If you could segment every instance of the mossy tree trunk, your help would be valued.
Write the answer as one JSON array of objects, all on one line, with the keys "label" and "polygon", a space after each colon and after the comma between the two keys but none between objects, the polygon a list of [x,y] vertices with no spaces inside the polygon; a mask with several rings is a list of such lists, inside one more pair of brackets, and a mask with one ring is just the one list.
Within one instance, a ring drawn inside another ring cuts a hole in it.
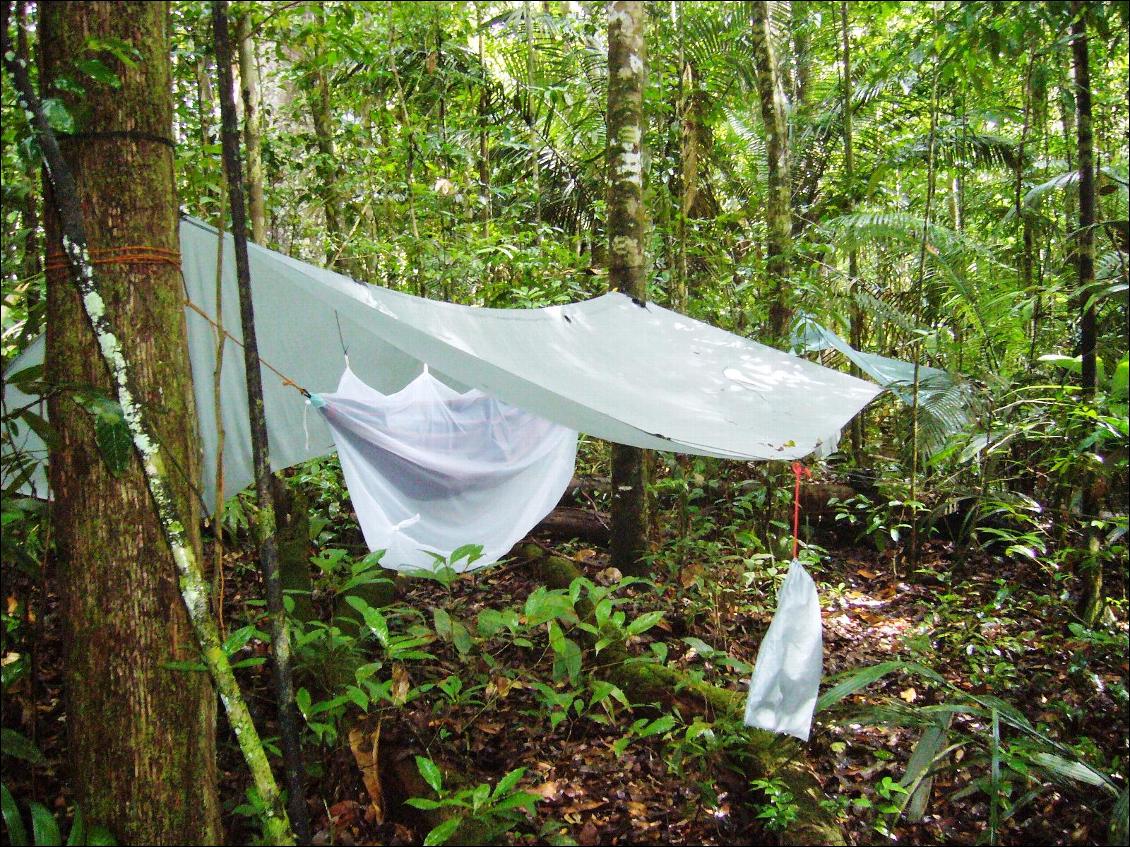
[{"label": "mossy tree trunk", "polygon": [[[177,570],[136,455],[119,478],[112,476],[95,443],[93,419],[76,405],[73,391],[50,396],[50,417],[60,439],[49,469],[55,498],[52,512],[66,649],[65,676],[69,763],[78,801],[89,818],[106,824],[123,844],[218,843],[220,835],[215,756],[215,696],[207,674],[170,670],[165,663],[197,660],[199,654],[178,585]],[[41,76],[45,96],[61,98],[75,119],[77,136],[64,142],[63,152],[77,183],[91,248],[107,250],[135,244],[176,251],[178,239],[172,148],[155,139],[170,138],[172,122],[167,3],[87,2],[40,5]],[[177,467],[172,493],[192,550],[199,560],[198,508],[190,486],[195,474],[197,450],[180,276],[172,264],[99,264],[102,299],[133,364],[134,392],[163,449]],[[51,383],[93,386],[112,397],[115,393],[77,293],[64,269],[48,271],[47,373]],[[119,77],[118,88],[92,80],[77,71],[72,62],[91,57],[88,44],[91,39],[118,39],[139,54],[130,66],[103,52],[96,57]],[[61,228],[47,179],[46,235],[50,250],[62,251]],[[80,98],[54,81],[84,79],[85,93]]]},{"label": "mossy tree trunk", "polygon": [[237,32],[240,88],[244,115],[244,140],[247,158],[246,175],[249,219],[252,241],[261,245],[266,244],[266,206],[264,184],[264,167],[262,158],[261,97],[254,39],[250,11],[245,10],[237,17]]},{"label": "mossy tree trunk", "polygon": [[[848,22],[848,2],[841,0],[839,7],[842,51],[843,113],[844,176],[846,201],[845,214],[854,213],[856,190],[854,170],[852,91],[850,36]],[[862,350],[864,327],[864,312],[857,299],[861,291],[859,273],[858,251],[854,246],[849,250],[848,263],[848,279],[851,298],[850,317],[850,343],[857,350]],[[862,410],[851,421],[851,448],[855,466],[862,466],[865,461],[863,446],[864,416]],[[862,376],[860,369],[853,363],[850,370],[857,377]]]},{"label": "mossy tree trunk", "polygon": [[767,297],[770,301],[769,332],[772,340],[779,341],[785,338],[791,316],[789,281],[789,266],[791,250],[791,181],[789,163],[785,98],[768,20],[768,3],[762,0],[751,3],[751,37],[761,114],[766,134],[768,189],[765,212],[766,220],[766,255]]},{"label": "mossy tree trunk", "polygon": [[[1094,306],[1089,301],[1095,278],[1094,259],[1094,229],[1096,217],[1096,199],[1094,179],[1094,155],[1086,3],[1073,0],[1071,10],[1073,18],[1071,28],[1077,128],[1079,207],[1077,247],[1075,256],[1078,270],[1077,292],[1080,320],[1079,351],[1081,355],[1081,387],[1085,402],[1093,403],[1097,389],[1096,328],[1096,314]],[[1099,500],[1095,492],[1097,477],[1093,469],[1088,469],[1082,480],[1083,495],[1081,508],[1086,529],[1087,552],[1082,563],[1083,594],[1080,603],[1080,615],[1090,625],[1095,625],[1104,607],[1100,540],[1090,522],[1098,512]]]},{"label": "mossy tree trunk", "polygon": [[[643,117],[642,101],[645,73],[643,46],[645,15],[643,3],[636,0],[617,0],[610,4],[608,15],[609,74],[608,91],[608,180],[609,285],[612,290],[623,292],[642,304],[647,300],[644,261],[644,227],[642,159]],[[612,450],[611,556],[613,564],[625,573],[640,573],[644,567],[641,558],[646,549],[645,457],[642,450],[614,443]]]}]

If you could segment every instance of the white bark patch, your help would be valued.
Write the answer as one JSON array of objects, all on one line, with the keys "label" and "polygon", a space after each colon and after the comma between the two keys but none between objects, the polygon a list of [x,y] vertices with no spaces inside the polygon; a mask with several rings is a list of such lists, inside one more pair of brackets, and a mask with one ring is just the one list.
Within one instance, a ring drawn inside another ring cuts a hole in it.
[{"label": "white bark patch", "polygon": [[622,29],[627,29],[631,31],[632,22],[632,17],[628,11],[620,9],[614,4],[609,10],[608,14],[609,28],[611,29],[614,25],[619,24]]},{"label": "white bark patch", "polygon": [[640,75],[644,72],[644,63],[640,56],[634,53],[629,53],[628,58],[628,64],[633,74]]},{"label": "white bark patch", "polygon": [[639,249],[637,240],[628,236],[616,236],[612,239],[611,248],[613,252],[625,256],[635,256]]},{"label": "white bark patch", "polygon": [[634,185],[642,186],[642,159],[639,147],[641,139],[640,127],[636,126],[624,126],[619,133],[620,150],[616,159],[616,173],[620,182],[628,182]]}]

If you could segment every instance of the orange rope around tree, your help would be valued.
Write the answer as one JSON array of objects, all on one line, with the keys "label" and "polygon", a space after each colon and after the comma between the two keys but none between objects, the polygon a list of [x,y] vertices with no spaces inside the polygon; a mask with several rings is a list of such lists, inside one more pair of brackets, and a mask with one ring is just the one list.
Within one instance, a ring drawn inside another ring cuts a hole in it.
[{"label": "orange rope around tree", "polygon": [[[183,274],[179,251],[164,248],[141,245],[131,245],[112,248],[90,249],[90,264],[95,265],[118,264],[166,264],[176,267]],[[45,271],[67,270],[68,266],[67,260],[63,253],[56,251],[48,251]],[[294,388],[306,397],[310,396],[308,391],[296,383],[272,365],[260,357],[260,363],[278,376],[284,386]],[[185,305],[201,316],[216,329],[222,331],[226,337],[241,347],[242,343],[212,320],[206,313],[186,298]]]},{"label": "orange rope around tree", "polygon": [[[90,261],[91,265],[124,264],[165,264],[180,268],[181,262],[179,251],[164,248],[142,245],[129,245],[119,247],[96,249],[89,249]],[[47,253],[45,271],[67,270],[68,264],[65,255],[61,252],[52,250]]]}]

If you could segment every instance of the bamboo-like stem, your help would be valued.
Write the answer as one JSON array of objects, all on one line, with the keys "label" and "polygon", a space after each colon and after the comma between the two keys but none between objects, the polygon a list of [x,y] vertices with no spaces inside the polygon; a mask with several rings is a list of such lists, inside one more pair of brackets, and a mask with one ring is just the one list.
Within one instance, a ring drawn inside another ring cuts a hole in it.
[{"label": "bamboo-like stem", "polygon": [[526,49],[526,65],[527,77],[526,81],[529,141],[532,157],[532,176],[534,203],[535,242],[540,243],[541,235],[542,203],[540,185],[540,143],[536,128],[533,104],[534,74],[533,21],[532,2],[525,0],[524,5]]},{"label": "bamboo-like stem", "polygon": [[[917,332],[922,319],[922,301],[925,272],[925,261],[936,179],[935,166],[935,153],[938,105],[937,91],[940,74],[940,66],[936,64],[931,87],[930,116],[927,163],[927,192],[920,246],[918,268],[914,294],[914,327]],[[911,569],[916,568],[919,562],[919,540],[917,506],[917,491],[919,455],[920,395],[920,363],[922,351],[921,335],[915,339],[913,349],[914,367],[912,389],[912,455],[909,498],[911,511],[911,540],[910,561]]]},{"label": "bamboo-like stem", "polygon": [[267,608],[271,624],[272,650],[281,746],[284,760],[290,819],[300,843],[308,843],[310,839],[308,811],[306,807],[298,714],[294,699],[289,638],[279,571],[274,498],[271,486],[271,472],[260,363],[258,353],[247,248],[248,237],[239,149],[239,130],[233,90],[232,55],[226,0],[213,0],[212,15],[220,90],[222,150],[228,185],[240,310],[251,441],[258,505],[256,527],[259,538],[261,567],[265,584]]},{"label": "bamboo-like stem", "polygon": [[84,310],[114,384],[115,395],[134,444],[158,518],[177,567],[179,588],[204,662],[218,692],[265,810],[264,829],[268,842],[285,846],[294,842],[290,824],[263,747],[220,640],[219,630],[209,608],[209,589],[174,500],[162,450],[145,421],[141,407],[131,389],[130,368],[97,285],[89,253],[77,187],[30,80],[26,63],[16,58],[11,49],[6,25],[0,29],[0,54],[14,82],[21,108],[30,114],[61,224],[63,250],[73,282],[77,287]]},{"label": "bamboo-like stem", "polygon": [[[841,0],[839,10],[840,16],[843,74],[843,89],[842,94],[843,110],[842,127],[844,154],[844,171],[847,201],[845,212],[849,214],[854,212],[856,191],[855,187],[854,166],[852,102],[853,97],[850,41],[847,4],[846,0]],[[848,262],[849,294],[851,299],[850,316],[850,343],[857,350],[862,350],[864,314],[857,298],[860,290],[859,283],[858,251],[854,245],[849,250]],[[851,421],[851,446],[853,458],[857,468],[864,464],[863,440],[864,428],[864,412],[860,411]],[[857,377],[863,375],[858,366],[852,363],[850,372]]]},{"label": "bamboo-like stem", "polygon": [[216,222],[218,230],[215,273],[215,331],[216,337],[215,360],[212,378],[214,416],[217,438],[216,454],[214,466],[215,486],[213,516],[214,537],[213,546],[213,582],[217,596],[216,611],[220,633],[224,634],[223,603],[224,599],[223,540],[224,468],[223,462],[225,442],[221,389],[223,362],[227,335],[224,329],[223,304],[223,263],[224,231],[226,223],[226,186],[221,175],[220,204]]}]

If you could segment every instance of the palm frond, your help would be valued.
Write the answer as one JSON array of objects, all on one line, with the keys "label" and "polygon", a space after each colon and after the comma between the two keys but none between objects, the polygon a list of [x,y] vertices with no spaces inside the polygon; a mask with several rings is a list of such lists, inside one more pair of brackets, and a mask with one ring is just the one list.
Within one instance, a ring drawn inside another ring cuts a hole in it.
[{"label": "palm frond", "polygon": [[[972,167],[988,169],[999,168],[1015,169],[1019,161],[1022,165],[1019,144],[1002,135],[973,131],[957,122],[938,126],[935,136],[934,153],[936,162],[947,167]],[[926,161],[929,154],[929,134],[919,134],[895,146],[888,156],[887,163],[893,166],[915,161]]]}]

